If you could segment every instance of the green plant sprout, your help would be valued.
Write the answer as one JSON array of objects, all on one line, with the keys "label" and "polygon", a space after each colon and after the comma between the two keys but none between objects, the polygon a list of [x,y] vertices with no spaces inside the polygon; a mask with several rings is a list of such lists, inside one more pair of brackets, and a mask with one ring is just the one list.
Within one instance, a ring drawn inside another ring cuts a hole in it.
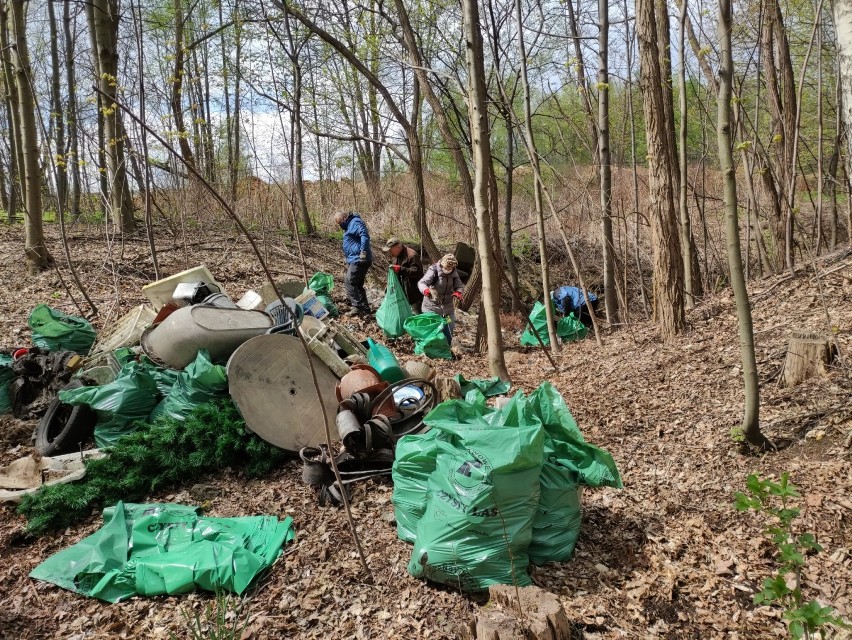
[{"label": "green plant sprout", "polygon": [[[816,632],[828,625],[848,627],[831,606],[824,606],[815,600],[805,601],[801,589],[802,571],[806,564],[806,555],[820,552],[823,548],[812,533],[806,532],[796,534],[792,523],[800,514],[800,509],[790,505],[790,500],[800,496],[794,485],[789,482],[789,473],[784,471],[778,483],[752,474],[748,476],[746,484],[747,492],[736,492],[734,506],[740,512],[752,510],[770,517],[771,524],[764,530],[778,550],[776,558],[778,567],[774,575],[763,580],[763,589],[752,597],[756,605],[778,605],[784,609],[783,618],[787,623],[790,635],[794,638],[813,638]],[[792,580],[787,579],[792,573]]]}]

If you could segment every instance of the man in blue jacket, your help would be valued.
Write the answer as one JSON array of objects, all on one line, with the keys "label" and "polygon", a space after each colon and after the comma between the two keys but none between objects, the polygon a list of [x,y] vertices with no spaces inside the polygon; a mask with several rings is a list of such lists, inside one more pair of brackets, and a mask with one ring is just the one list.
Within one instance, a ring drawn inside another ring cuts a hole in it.
[{"label": "man in blue jacket", "polygon": [[359,315],[370,315],[371,311],[364,286],[365,278],[373,259],[368,229],[358,213],[347,211],[342,211],[334,214],[334,219],[343,231],[342,247],[347,266],[344,287],[352,307],[352,313]]}]

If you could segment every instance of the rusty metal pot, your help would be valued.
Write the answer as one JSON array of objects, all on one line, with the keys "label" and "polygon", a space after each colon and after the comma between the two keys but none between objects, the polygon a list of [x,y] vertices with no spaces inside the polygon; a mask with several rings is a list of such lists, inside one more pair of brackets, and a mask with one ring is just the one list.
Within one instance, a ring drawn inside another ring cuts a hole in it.
[{"label": "rusty metal pot", "polygon": [[368,365],[354,365],[351,370],[342,377],[336,388],[337,400],[341,401],[350,397],[355,393],[369,388],[380,383],[381,379],[377,371]]}]

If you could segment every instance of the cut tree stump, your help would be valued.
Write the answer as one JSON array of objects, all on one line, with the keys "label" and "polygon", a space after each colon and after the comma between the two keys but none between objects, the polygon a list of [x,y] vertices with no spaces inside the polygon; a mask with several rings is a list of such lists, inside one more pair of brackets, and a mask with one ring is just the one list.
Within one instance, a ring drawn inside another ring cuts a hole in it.
[{"label": "cut tree stump", "polygon": [[817,333],[803,332],[793,332],[789,342],[783,371],[779,381],[781,386],[790,387],[815,376],[827,376],[827,365],[832,362],[834,353],[831,343],[825,335]]},{"label": "cut tree stump", "polygon": [[520,587],[509,585],[493,585],[489,588],[490,602],[476,614],[475,619],[462,626],[460,636],[465,640],[570,640],[572,636],[570,622],[557,596],[536,586]]},{"label": "cut tree stump", "polygon": [[462,397],[459,383],[453,377],[437,376],[434,380],[438,396],[438,403],[443,402],[446,400],[455,399],[459,399]]}]

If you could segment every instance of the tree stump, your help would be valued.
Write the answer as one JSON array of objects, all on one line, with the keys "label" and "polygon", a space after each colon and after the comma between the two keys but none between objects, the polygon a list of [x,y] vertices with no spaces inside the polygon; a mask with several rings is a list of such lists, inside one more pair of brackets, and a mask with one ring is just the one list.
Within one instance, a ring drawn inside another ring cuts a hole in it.
[{"label": "tree stump", "polygon": [[459,383],[454,378],[442,376],[437,376],[434,381],[438,395],[438,403],[451,399],[459,399],[462,397]]},{"label": "tree stump", "polygon": [[570,623],[564,610],[556,595],[534,586],[516,588],[510,585],[493,585],[489,588],[490,602],[476,614],[475,619],[462,626],[460,634],[464,640],[570,640],[572,636]]},{"label": "tree stump", "polygon": [[826,336],[817,333],[801,332],[793,332],[789,342],[783,370],[780,380],[780,386],[790,387],[815,376],[827,376],[827,365],[831,363],[834,355],[832,345]]}]

